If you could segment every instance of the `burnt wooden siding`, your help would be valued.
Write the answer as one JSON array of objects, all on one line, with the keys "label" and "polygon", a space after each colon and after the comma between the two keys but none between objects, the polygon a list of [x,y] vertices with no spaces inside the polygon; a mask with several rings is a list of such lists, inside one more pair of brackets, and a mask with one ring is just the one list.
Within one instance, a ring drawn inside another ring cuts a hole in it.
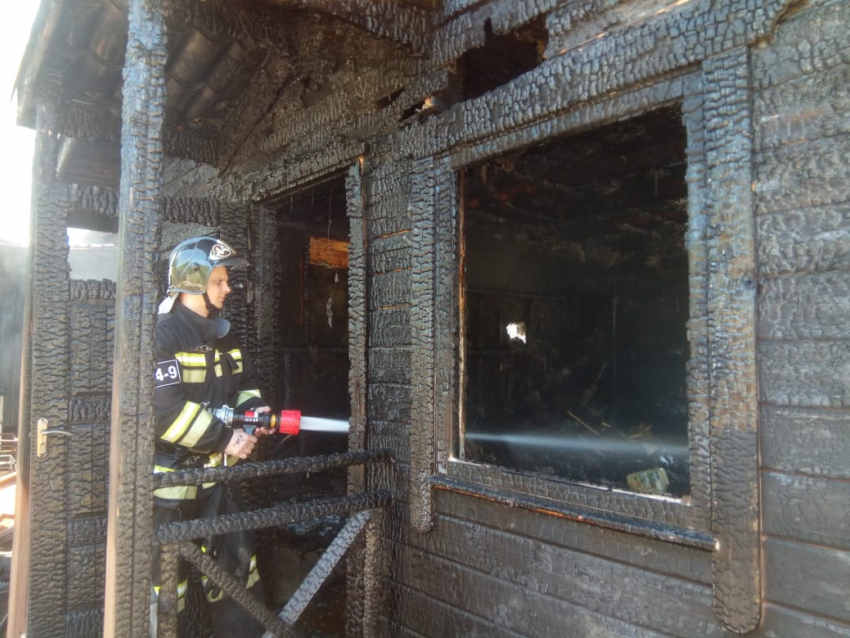
[{"label": "burnt wooden siding", "polygon": [[[850,4],[842,1],[799,4],[786,14],[770,39],[750,48],[755,223],[757,232],[760,487],[764,595],[761,627],[749,635],[777,638],[850,636],[850,518],[850,424],[846,413],[850,351],[847,344],[848,289],[848,185],[850,181],[850,106],[847,26],[850,22]],[[444,491],[435,492],[433,530],[419,534],[411,524],[405,491],[410,471],[410,414],[420,408],[414,398],[416,384],[429,383],[427,365],[410,357],[421,323],[410,327],[420,300],[410,296],[411,281],[433,255],[414,251],[412,214],[419,210],[411,180],[422,179],[413,162],[402,157],[369,156],[364,174],[369,238],[369,445],[394,449],[398,463],[392,474],[373,478],[394,488],[400,499],[387,530],[387,606],[382,625],[387,634],[402,636],[728,636],[713,610],[711,553],[604,529]]]},{"label": "burnt wooden siding", "polygon": [[850,210],[850,70],[847,39],[850,2],[806,3],[779,25],[774,41],[755,48],[752,53],[755,195],[760,290],[759,294],[760,450],[765,612],[763,634],[782,636],[845,636],[850,634],[850,452],[848,325],[848,266],[844,258],[850,237],[847,217]]}]

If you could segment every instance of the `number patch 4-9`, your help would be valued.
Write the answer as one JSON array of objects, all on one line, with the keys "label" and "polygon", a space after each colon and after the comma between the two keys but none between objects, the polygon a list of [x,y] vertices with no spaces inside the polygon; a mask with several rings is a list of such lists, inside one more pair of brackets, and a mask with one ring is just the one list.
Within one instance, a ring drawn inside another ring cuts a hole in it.
[{"label": "number patch 4-9", "polygon": [[180,369],[177,360],[171,360],[158,362],[155,372],[156,387],[158,388],[181,383]]}]

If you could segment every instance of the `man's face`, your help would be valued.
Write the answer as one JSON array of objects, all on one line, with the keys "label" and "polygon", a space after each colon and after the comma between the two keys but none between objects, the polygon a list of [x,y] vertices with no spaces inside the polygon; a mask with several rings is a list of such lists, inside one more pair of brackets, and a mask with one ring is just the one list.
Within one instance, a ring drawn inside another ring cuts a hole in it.
[{"label": "man's face", "polygon": [[227,270],[225,266],[217,266],[212,271],[209,278],[206,289],[207,295],[211,303],[218,309],[222,309],[226,298],[232,290],[229,284],[229,279]]}]

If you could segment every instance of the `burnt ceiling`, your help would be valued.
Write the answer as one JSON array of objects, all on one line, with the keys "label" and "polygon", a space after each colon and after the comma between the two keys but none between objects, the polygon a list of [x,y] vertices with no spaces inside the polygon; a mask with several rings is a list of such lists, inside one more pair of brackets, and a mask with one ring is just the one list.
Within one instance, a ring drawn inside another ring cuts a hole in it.
[{"label": "burnt ceiling", "polygon": [[[328,79],[345,68],[358,73],[377,61],[422,58],[421,46],[429,2],[328,2],[320,0],[188,0],[168,5],[166,137],[205,140],[212,151],[197,159],[220,165],[226,163],[262,122],[288,107],[306,108],[324,99],[337,88]],[[96,114],[111,140],[117,143],[120,129],[122,77],[127,37],[127,0],[55,0],[51,13],[43,9],[36,23],[18,81],[21,125],[34,126],[34,92],[57,95],[62,106]],[[372,106],[382,95],[368,96]]]}]

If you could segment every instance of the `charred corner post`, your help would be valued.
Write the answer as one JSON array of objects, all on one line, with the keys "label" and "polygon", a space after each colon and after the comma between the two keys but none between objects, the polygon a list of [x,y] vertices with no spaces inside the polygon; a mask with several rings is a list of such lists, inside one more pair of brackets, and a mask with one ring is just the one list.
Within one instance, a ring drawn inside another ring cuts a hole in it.
[{"label": "charred corner post", "polygon": [[[834,638],[850,634],[846,597],[848,440],[847,211],[847,0],[631,0],[619,3],[434,0],[329,1],[321,0],[55,0],[43,3],[19,77],[20,122],[39,130],[20,440],[27,451],[20,482],[31,503],[28,536],[16,538],[12,625],[32,636],[146,635],[151,542],[162,542],[167,566],[182,558],[210,574],[276,633],[325,631],[334,635],[727,636]],[[348,434],[281,437],[248,466],[150,477],[150,371],[152,323],[168,250],[183,238],[218,234],[247,255],[252,267],[235,277],[233,329],[259,364],[264,393],[278,409],[349,422]],[[253,510],[233,519],[150,528],[150,493],[158,485],[194,485],[226,477],[245,482]],[[193,540],[212,531],[251,528],[266,536],[260,566],[271,587],[266,601],[253,600],[194,551]],[[116,232],[122,267],[103,281],[78,280],[67,265],[65,230],[72,227]],[[160,635],[174,635],[176,599],[162,596]],[[298,519],[324,514],[323,538],[298,536]],[[332,629],[313,624],[318,617],[335,618]],[[284,571],[303,563],[298,579]]]}]

